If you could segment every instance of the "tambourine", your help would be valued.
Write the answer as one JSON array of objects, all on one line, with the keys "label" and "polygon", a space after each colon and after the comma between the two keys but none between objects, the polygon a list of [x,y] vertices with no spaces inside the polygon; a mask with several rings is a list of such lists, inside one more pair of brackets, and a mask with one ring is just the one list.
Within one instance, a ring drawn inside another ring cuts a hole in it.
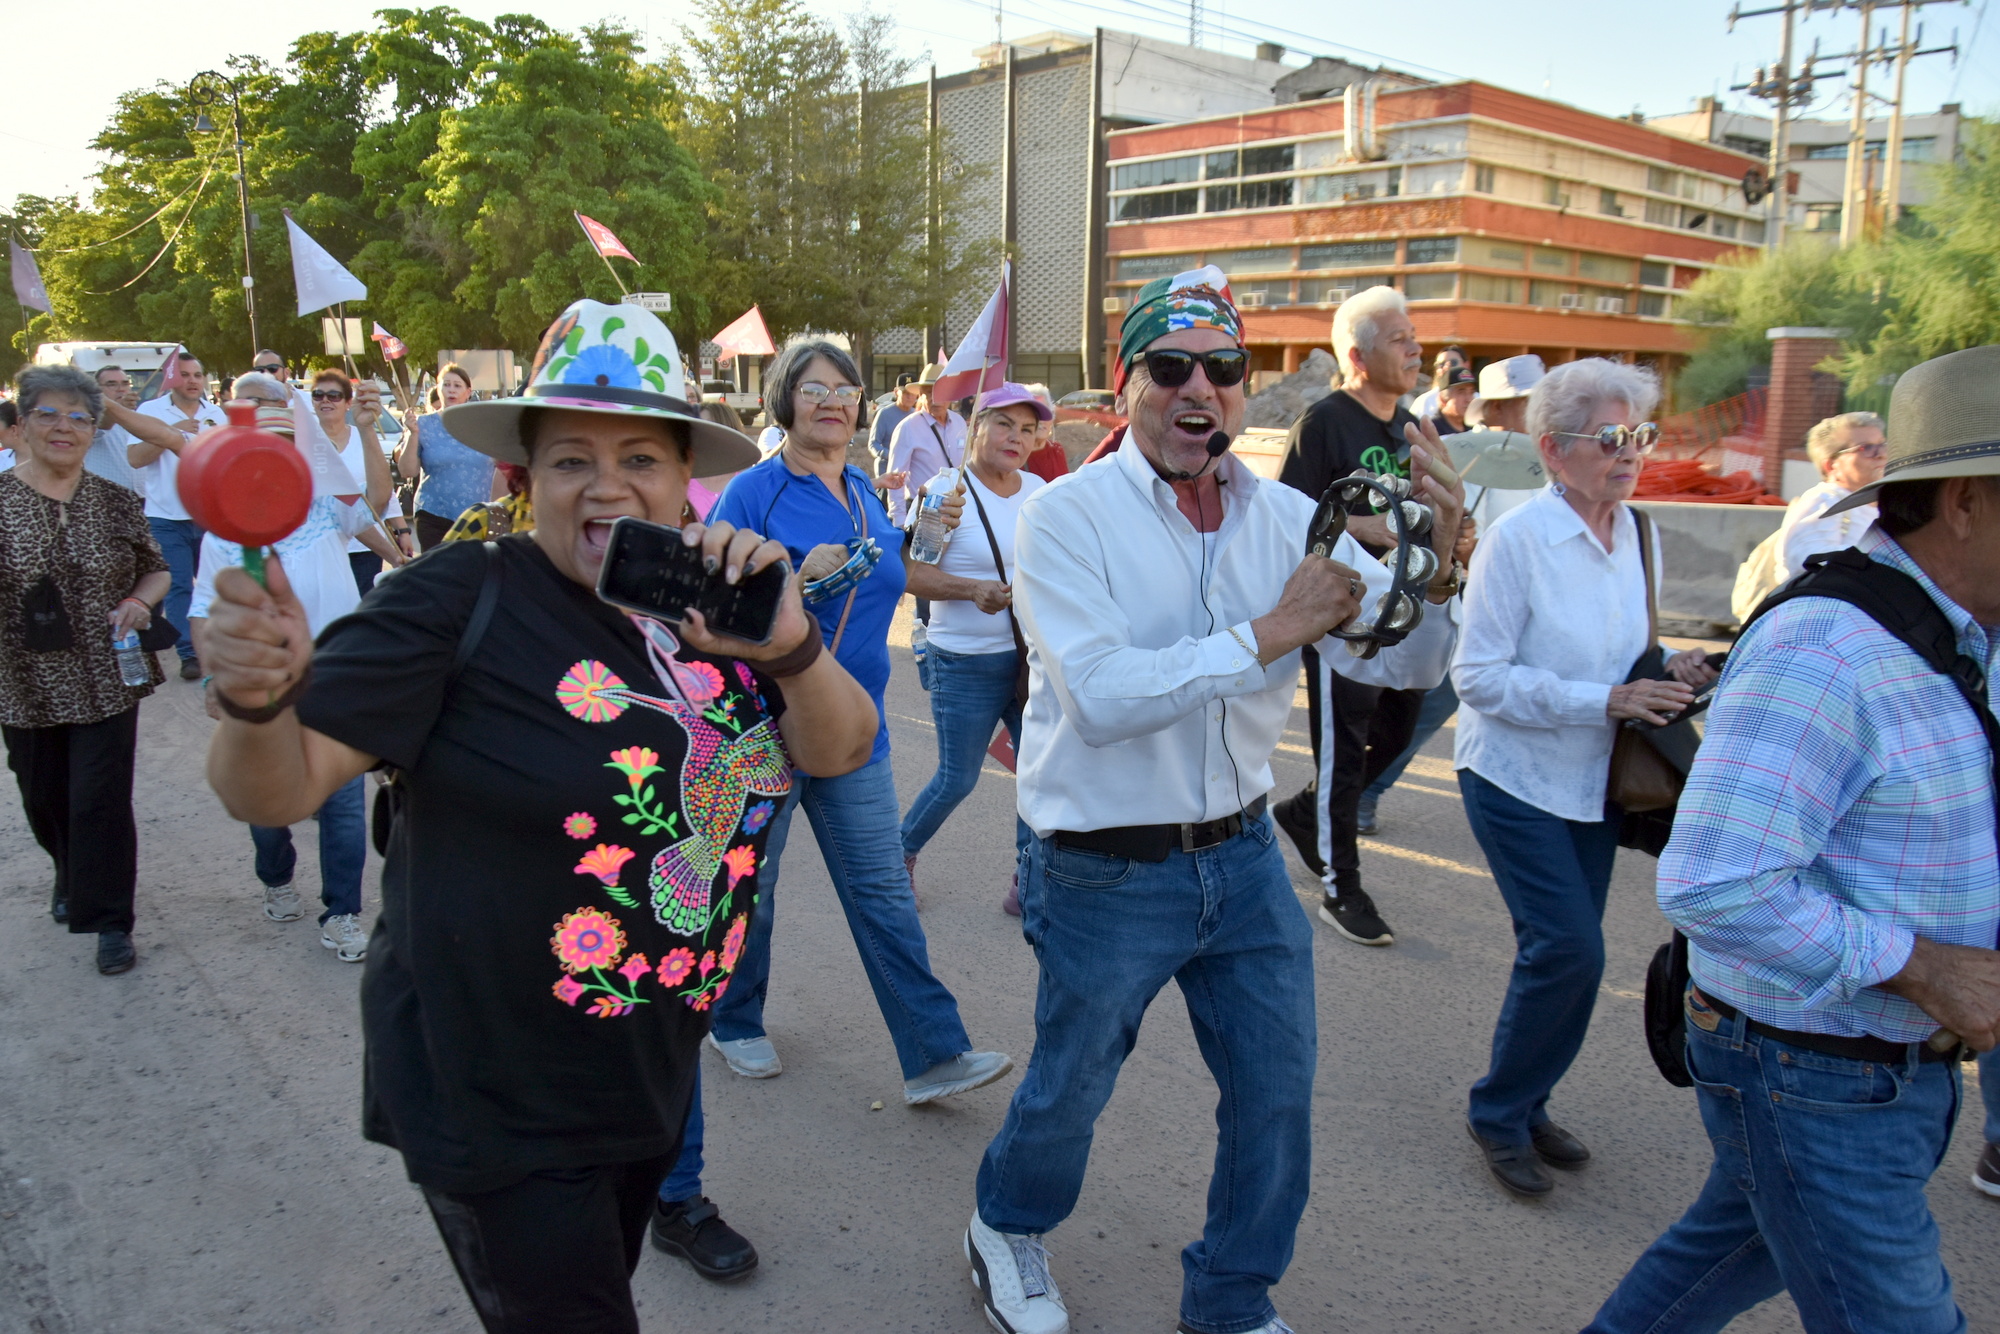
[{"label": "tambourine", "polygon": [[808,581],[802,587],[802,599],[808,603],[818,603],[847,592],[870,574],[881,558],[881,546],[872,537],[860,537],[847,540],[850,556],[838,569],[821,579]]},{"label": "tambourine", "polygon": [[[1347,525],[1349,505],[1368,494],[1375,509],[1386,513],[1395,543],[1393,555],[1386,563],[1391,571],[1391,586],[1376,599],[1373,621],[1362,628],[1337,627],[1328,633],[1346,642],[1347,650],[1357,658],[1372,658],[1381,647],[1399,644],[1421,621],[1427,588],[1439,568],[1438,557],[1426,540],[1433,526],[1433,511],[1411,499],[1412,482],[1390,474],[1374,475],[1361,468],[1349,476],[1334,481],[1323,495],[1308,532],[1307,552],[1328,558]],[[1350,627],[1364,624],[1365,616],[1350,622]]]}]

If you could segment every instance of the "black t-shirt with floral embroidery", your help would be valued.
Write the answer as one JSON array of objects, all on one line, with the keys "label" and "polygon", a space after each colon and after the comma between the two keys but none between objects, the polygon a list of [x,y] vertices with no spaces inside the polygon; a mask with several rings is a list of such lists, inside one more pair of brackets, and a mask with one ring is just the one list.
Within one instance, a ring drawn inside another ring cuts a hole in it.
[{"label": "black t-shirt with floral embroidery", "polygon": [[670,1153],[680,1134],[708,1012],[726,988],[747,932],[768,825],[791,780],[776,721],[784,706],[778,687],[740,662],[681,650],[666,626],[636,623],[557,571],[529,537],[500,539],[502,587],[490,624],[455,680],[449,669],[487,570],[481,543],[450,544],[380,581],[357,612],[325,628],[299,712],[304,724],[402,769],[407,801],[389,850],[361,993],[366,1048],[364,1134],[402,1151],[412,1180],[456,1192],[495,1189],[536,1170],[628,1161]]}]

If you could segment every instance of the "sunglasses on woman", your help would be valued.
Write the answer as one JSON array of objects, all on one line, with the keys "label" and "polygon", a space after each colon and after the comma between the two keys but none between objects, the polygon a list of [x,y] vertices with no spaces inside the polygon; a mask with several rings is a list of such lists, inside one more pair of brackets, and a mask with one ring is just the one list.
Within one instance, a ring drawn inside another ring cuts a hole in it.
[{"label": "sunglasses on woman", "polygon": [[328,390],[312,390],[310,396],[314,402],[336,402],[345,401],[349,395],[340,391]]},{"label": "sunglasses on woman", "polygon": [[1594,440],[1598,443],[1606,457],[1614,456],[1630,445],[1642,456],[1652,453],[1659,440],[1659,429],[1656,423],[1646,422],[1634,427],[1619,425],[1607,425],[1592,433],[1554,432],[1557,437]]},{"label": "sunglasses on woman", "polygon": [[1842,448],[1833,456],[1836,458],[1845,453],[1855,453],[1867,458],[1873,459],[1885,457],[1886,451],[1886,442],[1877,441],[1863,444],[1849,445]]},{"label": "sunglasses on woman", "polygon": [[831,398],[838,406],[851,406],[859,403],[863,395],[863,390],[860,386],[848,385],[833,387],[817,382],[806,382],[798,386],[797,392],[815,405],[822,403]]},{"label": "sunglasses on woman", "polygon": [[1210,383],[1217,387],[1234,386],[1243,380],[1247,372],[1249,359],[1246,351],[1238,347],[1198,353],[1177,349],[1150,350],[1142,354],[1148,377],[1154,383],[1169,388],[1184,385],[1191,379],[1196,362],[1200,363]]}]

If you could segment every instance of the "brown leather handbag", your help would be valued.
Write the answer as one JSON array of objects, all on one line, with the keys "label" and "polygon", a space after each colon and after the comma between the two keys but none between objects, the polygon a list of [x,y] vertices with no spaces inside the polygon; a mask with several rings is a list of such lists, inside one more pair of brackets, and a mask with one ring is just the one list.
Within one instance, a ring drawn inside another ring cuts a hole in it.
[{"label": "brown leather handbag", "polygon": [[[1607,799],[1618,804],[1628,816],[1655,814],[1646,824],[1668,828],[1700,741],[1690,720],[1682,720],[1660,728],[1640,727],[1627,720],[1618,727],[1610,760],[1606,791]],[[1640,558],[1645,577],[1648,617],[1647,646],[1628,673],[1627,682],[1667,678],[1664,653],[1657,641],[1657,574],[1653,564],[1652,524],[1648,516],[1635,509]],[[1650,837],[1641,842],[1620,842],[1658,854]],[[1659,847],[1664,848],[1665,837],[1658,837]]]}]

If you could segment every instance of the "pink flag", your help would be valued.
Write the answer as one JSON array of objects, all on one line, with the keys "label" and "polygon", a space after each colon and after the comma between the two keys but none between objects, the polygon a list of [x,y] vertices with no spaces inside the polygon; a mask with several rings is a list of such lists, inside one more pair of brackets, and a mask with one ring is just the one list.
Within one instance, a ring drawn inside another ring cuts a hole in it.
[{"label": "pink flag", "polygon": [[576,212],[575,216],[580,226],[598,254],[607,259],[614,255],[638,262],[636,258],[607,227],[593,219]]},{"label": "pink flag", "polygon": [[953,401],[997,387],[1005,381],[1009,356],[1008,339],[1011,263],[1004,260],[1001,281],[973,325],[947,363],[931,394],[933,401]]},{"label": "pink flag", "polygon": [[719,359],[727,360],[739,355],[774,355],[776,350],[757,305],[753,305],[751,309],[712,338],[719,348]]},{"label": "pink flag", "polygon": [[370,340],[377,342],[385,359],[391,361],[405,358],[408,353],[407,345],[384,328],[379,322],[374,322]]}]

